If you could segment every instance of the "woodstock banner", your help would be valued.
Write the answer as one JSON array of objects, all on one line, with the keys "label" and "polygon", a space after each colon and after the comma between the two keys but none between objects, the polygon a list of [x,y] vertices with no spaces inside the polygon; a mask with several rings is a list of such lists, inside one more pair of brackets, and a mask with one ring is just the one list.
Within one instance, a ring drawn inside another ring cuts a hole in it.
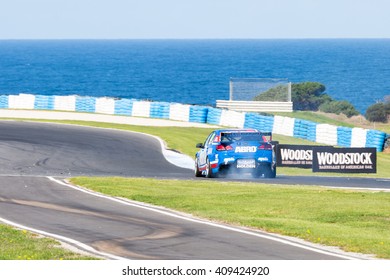
[{"label": "woodstock banner", "polygon": [[313,166],[312,168],[313,172],[326,172],[349,173],[376,173],[377,166],[376,155],[376,148],[344,148],[322,147],[313,147]]}]

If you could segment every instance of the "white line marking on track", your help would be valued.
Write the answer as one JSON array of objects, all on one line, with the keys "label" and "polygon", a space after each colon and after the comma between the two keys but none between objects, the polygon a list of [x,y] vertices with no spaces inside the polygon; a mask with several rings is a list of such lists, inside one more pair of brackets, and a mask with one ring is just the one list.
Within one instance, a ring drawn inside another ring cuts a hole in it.
[{"label": "white line marking on track", "polygon": [[214,223],[207,221],[184,216],[170,212],[151,206],[145,204],[141,204],[129,201],[125,201],[117,198],[108,196],[78,187],[64,182],[49,176],[47,178],[52,181],[57,183],[71,188],[97,197],[103,198],[120,203],[126,205],[143,209],[151,211],[168,216],[192,222],[211,226],[223,229],[257,237],[274,241],[306,250],[322,254],[345,259],[352,260],[358,260],[362,258],[360,258],[349,256],[312,247],[306,245],[293,242],[279,237],[275,235],[269,234],[264,234],[250,231],[225,225]]}]

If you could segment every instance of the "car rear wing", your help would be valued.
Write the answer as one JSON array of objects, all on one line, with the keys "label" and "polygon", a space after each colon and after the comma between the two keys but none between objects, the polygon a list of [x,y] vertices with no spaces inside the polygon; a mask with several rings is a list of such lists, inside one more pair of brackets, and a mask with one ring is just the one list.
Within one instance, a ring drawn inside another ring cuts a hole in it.
[{"label": "car rear wing", "polygon": [[222,142],[226,142],[243,141],[252,141],[271,142],[272,140],[272,132],[246,131],[227,131],[225,132],[221,132],[221,135],[216,137],[218,140],[217,142],[221,141]]}]

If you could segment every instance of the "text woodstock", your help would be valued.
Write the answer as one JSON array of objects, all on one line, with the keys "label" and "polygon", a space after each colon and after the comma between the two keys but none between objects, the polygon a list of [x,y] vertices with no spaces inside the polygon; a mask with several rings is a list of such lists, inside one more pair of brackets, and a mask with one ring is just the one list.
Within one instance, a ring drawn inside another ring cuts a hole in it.
[{"label": "text woodstock", "polygon": [[339,164],[354,165],[368,165],[372,164],[372,162],[371,157],[372,153],[335,153],[321,152],[317,152],[317,156],[319,165],[330,165],[334,164],[335,165]]},{"label": "text woodstock", "polygon": [[280,151],[282,160],[284,161],[289,160],[306,160],[311,161],[313,159],[313,155],[312,150],[301,150],[285,149],[281,149]]}]

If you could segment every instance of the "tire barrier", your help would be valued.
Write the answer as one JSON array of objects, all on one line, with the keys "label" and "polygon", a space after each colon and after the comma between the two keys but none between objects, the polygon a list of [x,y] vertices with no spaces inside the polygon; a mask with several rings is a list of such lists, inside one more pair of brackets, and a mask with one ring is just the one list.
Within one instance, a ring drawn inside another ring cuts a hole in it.
[{"label": "tire barrier", "polygon": [[76,96],[76,105],[75,103],[76,110],[77,112],[81,112],[94,113],[96,109],[96,98],[92,97],[86,97]]},{"label": "tire barrier", "polygon": [[9,107],[9,97],[5,95],[1,95],[0,98],[0,109],[8,109]]},{"label": "tire barrier", "polygon": [[114,114],[115,112],[115,100],[111,98],[101,97],[103,98],[98,98],[96,99],[95,110],[96,113],[109,114]]},{"label": "tire barrier", "polygon": [[191,106],[190,109],[189,120],[190,122],[205,123],[207,122],[207,117],[209,108],[208,107],[200,106]]},{"label": "tire barrier", "polygon": [[367,137],[366,137],[368,129],[358,128],[352,128],[351,142],[351,146],[349,147],[365,147],[367,141]]},{"label": "tire barrier", "polygon": [[225,126],[238,128],[242,128],[244,127],[245,119],[245,113],[241,112],[234,111],[228,110],[222,110],[220,121],[220,124],[218,125]]},{"label": "tire barrier", "polygon": [[262,131],[271,131],[273,130],[274,122],[274,117],[272,116],[267,116],[261,115],[254,113],[246,113],[245,115],[245,119],[244,128],[253,128]]},{"label": "tire barrier", "polygon": [[208,109],[207,122],[208,124],[219,125],[220,125],[220,121],[222,113],[222,109],[214,108],[210,108]]},{"label": "tire barrier", "polygon": [[150,116],[150,112],[151,102],[149,101],[134,101],[133,103],[132,112],[132,116],[135,117],[145,117],[149,118]]},{"label": "tire barrier", "polygon": [[308,140],[315,142],[316,141],[317,129],[317,123],[310,121],[305,120],[295,119],[294,128],[294,132],[293,136],[296,138],[300,138]]},{"label": "tire barrier", "polygon": [[326,124],[319,124],[317,125],[316,136],[316,142],[334,146],[338,145],[337,144],[338,137],[337,136],[337,126]]},{"label": "tire barrier", "polygon": [[352,135],[352,128],[344,127],[338,127],[337,130],[337,146],[346,147],[351,147]]},{"label": "tire barrier", "polygon": [[187,105],[175,103],[174,103],[170,105],[169,115],[169,119],[173,120],[182,121],[189,121],[190,111],[190,106],[192,105]]},{"label": "tire barrier", "polygon": [[170,103],[164,102],[152,102],[150,108],[150,117],[152,118],[169,119],[170,111]]},{"label": "tire barrier", "polygon": [[49,96],[37,95],[35,96],[34,109],[41,110],[52,110],[54,109],[55,97],[53,96]]},{"label": "tire barrier", "polygon": [[9,96],[8,105],[10,109],[34,109],[35,97],[34,95],[26,94],[21,94],[19,95],[11,95]]},{"label": "tire barrier", "polygon": [[115,101],[115,105],[114,114],[118,115],[131,116],[132,116],[133,100],[127,99],[118,99],[116,100]]},{"label": "tire barrier", "polygon": [[55,96],[54,103],[54,110],[67,111],[76,111],[76,96]]},{"label": "tire barrier", "polygon": [[294,118],[279,116],[275,116],[274,119],[273,130],[272,128],[273,133],[289,136],[293,136],[294,134],[295,120]]},{"label": "tire barrier", "polygon": [[348,147],[371,147],[376,148],[379,152],[383,150],[383,146],[387,136],[385,132],[370,129],[342,127],[326,124],[321,124],[310,121],[280,116],[271,116],[250,112],[240,112],[212,107],[163,102],[156,102],[131,99],[111,98],[107,97],[69,96],[50,96],[27,94],[21,94],[17,95],[0,95],[0,109],[27,109],[48,110],[69,111],[120,115],[136,117],[158,118],[189,122],[208,123],[208,124],[241,128],[250,128],[257,129],[261,131],[270,131],[276,134],[291,136],[333,146]]},{"label": "tire barrier", "polygon": [[381,147],[380,151],[382,151],[384,144],[385,141],[387,136],[385,132],[374,130],[368,130],[366,136],[366,140],[365,147],[374,147],[378,149],[377,147]]}]

